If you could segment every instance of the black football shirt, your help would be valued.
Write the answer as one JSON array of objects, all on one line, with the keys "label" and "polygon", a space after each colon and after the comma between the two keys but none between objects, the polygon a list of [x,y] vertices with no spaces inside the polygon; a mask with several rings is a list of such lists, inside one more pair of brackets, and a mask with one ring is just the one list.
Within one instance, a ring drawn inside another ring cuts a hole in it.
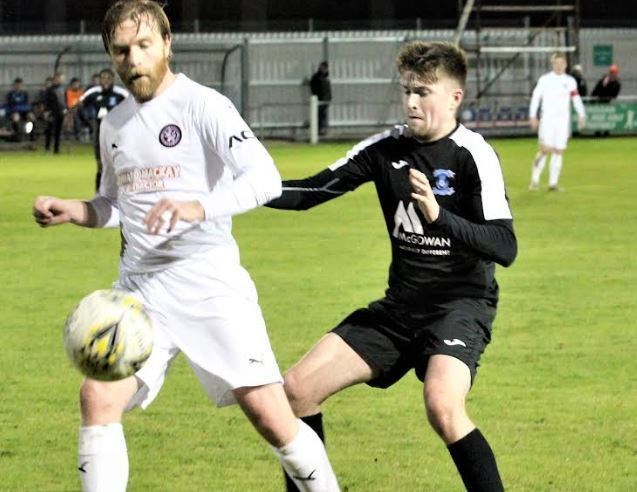
[{"label": "black football shirt", "polygon": [[[499,159],[493,148],[478,134],[459,124],[451,134],[434,142],[423,142],[411,136],[406,126],[400,125],[360,142],[349,151],[346,156],[319,173],[305,179],[283,181],[283,195],[266,206],[280,209],[305,210],[354,190],[366,182],[374,182],[391,244],[392,257],[386,294],[388,300],[407,305],[417,305],[427,301],[467,297],[485,298],[497,301],[498,289],[494,274],[495,263],[508,267],[517,255],[517,243]],[[440,215],[434,223],[428,224],[411,195],[412,190],[408,178],[410,168],[415,168],[427,176],[440,207]]]}]

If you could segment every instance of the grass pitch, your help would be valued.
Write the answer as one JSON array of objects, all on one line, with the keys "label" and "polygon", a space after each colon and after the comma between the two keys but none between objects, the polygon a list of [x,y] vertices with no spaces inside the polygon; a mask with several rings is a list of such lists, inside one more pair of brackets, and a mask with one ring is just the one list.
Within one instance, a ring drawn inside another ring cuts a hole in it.
[{"label": "grass pitch", "polygon": [[[492,140],[502,160],[519,241],[520,256],[511,268],[498,270],[502,298],[493,336],[468,403],[469,412],[494,447],[508,491],[637,491],[637,367],[633,348],[637,328],[636,263],[637,213],[634,191],[637,187],[637,138],[572,140],[565,156],[562,182],[566,193],[527,192],[527,185],[536,143],[532,139]],[[0,153],[0,397],[0,491],[79,491],[76,467],[79,374],[73,370],[63,351],[61,327],[68,311],[87,292],[109,286],[117,274],[118,231],[89,230],[68,226],[41,231],[31,220],[31,204],[37,193],[79,198],[91,196],[94,166],[90,148],[74,148],[56,157],[34,152]],[[235,218],[235,233],[241,248],[243,262],[255,280],[273,345],[282,369],[289,367],[325,332],[349,312],[383,295],[389,259],[388,241],[372,185],[368,185],[347,196],[304,213],[261,209]],[[129,491],[279,491],[283,488],[276,460],[236,407],[214,410],[182,359],[177,360],[160,396],[146,412],[134,411],[125,420],[131,467]],[[386,392],[358,386],[333,397],[324,407],[329,454],[344,491],[459,491],[463,488],[446,450],[425,421],[419,381],[411,374]],[[305,145],[274,143],[268,145],[284,177],[302,177],[323,168],[344,153],[349,144]]]}]

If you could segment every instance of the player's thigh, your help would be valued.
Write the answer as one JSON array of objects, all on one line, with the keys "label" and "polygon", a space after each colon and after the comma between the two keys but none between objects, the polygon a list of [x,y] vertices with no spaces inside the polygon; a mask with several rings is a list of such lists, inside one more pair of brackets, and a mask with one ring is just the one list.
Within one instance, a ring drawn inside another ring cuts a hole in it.
[{"label": "player's thigh", "polygon": [[437,354],[429,357],[424,385],[424,393],[425,403],[428,408],[434,405],[453,406],[464,404],[464,400],[471,386],[471,372],[466,363],[453,356],[442,354]]},{"label": "player's thigh", "polygon": [[333,333],[328,333],[285,374],[285,387],[291,400],[309,400],[319,404],[333,394],[352,385],[368,381],[374,376],[371,368],[340,336]]},{"label": "player's thigh", "polygon": [[456,359],[467,368],[470,375],[470,383],[474,379],[478,369],[480,359],[491,340],[493,322],[496,312],[496,308],[490,301],[482,299],[462,298],[443,302],[431,308],[431,313],[425,328],[418,336],[421,344],[417,349],[423,362],[416,365],[416,373],[419,378],[424,381],[429,378],[430,360],[437,355],[444,355]]},{"label": "player's thigh", "polygon": [[555,135],[553,143],[553,152],[559,154],[560,154],[567,148],[567,144],[570,136],[570,130],[568,125],[562,125],[556,129]]}]

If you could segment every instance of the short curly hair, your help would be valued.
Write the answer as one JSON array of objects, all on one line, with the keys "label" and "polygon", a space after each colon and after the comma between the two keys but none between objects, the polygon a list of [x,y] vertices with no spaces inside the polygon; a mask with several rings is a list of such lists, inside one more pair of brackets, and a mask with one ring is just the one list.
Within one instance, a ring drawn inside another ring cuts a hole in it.
[{"label": "short curly hair", "polygon": [[398,54],[396,62],[399,73],[411,72],[420,79],[428,83],[437,82],[442,75],[456,80],[464,90],[466,85],[467,69],[467,60],[464,51],[451,42],[435,42],[413,41],[404,46]]}]

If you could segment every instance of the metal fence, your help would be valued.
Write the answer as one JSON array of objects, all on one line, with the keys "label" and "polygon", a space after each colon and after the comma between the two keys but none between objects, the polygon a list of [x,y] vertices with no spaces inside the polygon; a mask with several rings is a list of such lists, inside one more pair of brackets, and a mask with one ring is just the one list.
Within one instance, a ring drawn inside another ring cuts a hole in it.
[{"label": "metal fence", "polygon": [[[453,30],[406,30],[402,31],[382,31],[254,33],[175,34],[173,67],[201,83],[221,91],[230,98],[257,132],[264,136],[305,137],[309,123],[309,79],[320,61],[329,59],[333,98],[329,111],[330,128],[333,135],[367,132],[370,128],[383,127],[401,120],[400,96],[394,60],[401,46],[408,40],[453,40]],[[512,54],[494,54],[477,58],[470,53],[467,98],[461,113],[468,123],[485,130],[508,133],[528,132],[526,110],[531,91],[539,75],[548,70],[548,55],[544,53],[521,53],[512,60]],[[49,36],[0,36],[0,92],[7,92],[15,76],[22,77],[34,97],[58,61],[58,69],[66,74],[67,81],[74,76],[87,83],[92,74],[110,64],[97,35],[53,35]],[[582,29],[580,33],[580,51],[577,55],[590,88],[606,70],[606,65],[596,65],[598,46],[611,47],[613,60],[621,65],[622,94],[637,94],[637,65],[631,65],[632,55],[637,49],[637,29]],[[530,32],[520,29],[481,30],[481,36],[492,45],[520,45],[529,39]],[[534,46],[548,46],[563,42],[558,33],[548,32],[534,39]],[[475,32],[467,31],[462,40],[466,45],[475,42]],[[475,99],[479,88],[484,89],[490,82],[490,87],[480,99]]]}]

